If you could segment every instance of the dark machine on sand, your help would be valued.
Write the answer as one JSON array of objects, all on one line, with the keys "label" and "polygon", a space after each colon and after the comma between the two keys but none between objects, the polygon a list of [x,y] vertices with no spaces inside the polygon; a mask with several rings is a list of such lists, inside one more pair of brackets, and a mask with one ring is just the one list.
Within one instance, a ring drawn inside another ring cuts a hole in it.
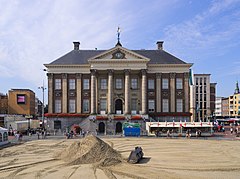
[{"label": "dark machine on sand", "polygon": [[143,157],[144,153],[143,155],[142,148],[140,147],[135,147],[135,150],[132,150],[129,156],[128,161],[128,162],[133,164],[138,163],[139,163],[139,162]]}]

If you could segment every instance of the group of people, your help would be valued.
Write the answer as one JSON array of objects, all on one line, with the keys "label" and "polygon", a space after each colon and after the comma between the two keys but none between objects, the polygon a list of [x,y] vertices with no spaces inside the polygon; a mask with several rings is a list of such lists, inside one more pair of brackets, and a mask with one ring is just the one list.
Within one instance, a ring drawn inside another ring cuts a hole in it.
[{"label": "group of people", "polygon": [[[235,131],[234,129],[236,136],[238,133],[238,129],[239,131],[238,127],[235,127]],[[231,127],[230,130],[231,134],[233,134],[233,127]]]}]

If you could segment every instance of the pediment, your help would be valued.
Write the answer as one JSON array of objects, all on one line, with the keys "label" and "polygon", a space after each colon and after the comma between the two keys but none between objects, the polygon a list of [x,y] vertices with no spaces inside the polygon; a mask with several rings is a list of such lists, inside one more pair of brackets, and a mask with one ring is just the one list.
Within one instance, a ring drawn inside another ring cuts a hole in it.
[{"label": "pediment", "polygon": [[130,50],[120,46],[117,46],[93,57],[88,60],[89,62],[93,62],[98,60],[102,61],[100,60],[142,60],[146,62],[147,62],[151,60],[146,57],[141,55]]}]

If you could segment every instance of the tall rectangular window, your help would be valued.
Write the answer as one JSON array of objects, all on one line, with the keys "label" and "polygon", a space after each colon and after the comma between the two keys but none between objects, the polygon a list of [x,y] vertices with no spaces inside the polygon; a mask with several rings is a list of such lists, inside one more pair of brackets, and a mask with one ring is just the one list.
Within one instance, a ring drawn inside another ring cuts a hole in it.
[{"label": "tall rectangular window", "polygon": [[131,102],[131,110],[136,111],[137,109],[137,99],[132,99]]},{"label": "tall rectangular window", "polygon": [[116,83],[115,86],[116,84],[116,89],[122,89],[122,79],[118,78],[120,79],[116,79]]},{"label": "tall rectangular window", "polygon": [[85,113],[89,112],[89,99],[83,99],[83,112]]},{"label": "tall rectangular window", "polygon": [[56,99],[55,102],[55,113],[61,113],[61,100],[60,99]]},{"label": "tall rectangular window", "polygon": [[177,99],[177,112],[183,112],[183,100],[181,99]]},{"label": "tall rectangular window", "polygon": [[100,99],[100,111],[106,111],[107,107],[107,100],[105,99]]},{"label": "tall rectangular window", "polygon": [[176,81],[176,89],[183,89],[183,83],[182,78],[177,78]]},{"label": "tall rectangular window", "polygon": [[148,79],[148,89],[155,89],[154,79]]},{"label": "tall rectangular window", "polygon": [[148,100],[148,111],[150,112],[154,112],[155,110],[155,100]]},{"label": "tall rectangular window", "polygon": [[75,113],[75,99],[70,99],[69,102],[69,113]]},{"label": "tall rectangular window", "polygon": [[137,78],[132,78],[131,81],[131,88],[133,89],[137,89],[138,87],[138,82]]},{"label": "tall rectangular window", "polygon": [[103,90],[107,89],[107,79],[100,79],[100,88]]},{"label": "tall rectangular window", "polygon": [[56,90],[60,90],[61,88],[61,79],[55,79],[55,88]]},{"label": "tall rectangular window", "polygon": [[168,89],[169,87],[169,80],[167,78],[163,78],[162,81],[162,89]]},{"label": "tall rectangular window", "polygon": [[86,90],[90,89],[89,86],[90,86],[89,82],[90,84],[89,79],[83,79],[83,89]]},{"label": "tall rectangular window", "polygon": [[75,79],[69,79],[69,89],[71,90],[75,90]]},{"label": "tall rectangular window", "polygon": [[169,112],[169,100],[167,99],[163,99],[162,102],[163,112]]}]

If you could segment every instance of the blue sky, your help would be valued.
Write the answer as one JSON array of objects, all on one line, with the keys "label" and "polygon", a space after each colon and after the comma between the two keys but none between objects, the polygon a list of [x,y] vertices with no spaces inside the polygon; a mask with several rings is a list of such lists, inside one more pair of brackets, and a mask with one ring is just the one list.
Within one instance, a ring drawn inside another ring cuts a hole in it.
[{"label": "blue sky", "polygon": [[229,96],[234,92],[236,80],[240,80],[240,0],[200,0],[150,0],[90,0],[43,0],[39,1],[35,0],[0,0],[0,83],[0,93],[7,93],[10,88],[27,88],[33,90],[40,99],[42,99],[42,94],[38,87],[47,82],[43,64],[49,63],[72,50],[73,46],[72,41],[81,41],[80,49],[111,49],[116,43],[116,35],[117,27],[120,26],[122,31],[121,36],[121,42],[125,48],[132,49],[156,49],[156,41],[160,40],[164,40],[164,50],[189,63],[194,63],[193,68],[194,73],[202,73],[211,74],[211,82],[217,82],[217,96]]}]

